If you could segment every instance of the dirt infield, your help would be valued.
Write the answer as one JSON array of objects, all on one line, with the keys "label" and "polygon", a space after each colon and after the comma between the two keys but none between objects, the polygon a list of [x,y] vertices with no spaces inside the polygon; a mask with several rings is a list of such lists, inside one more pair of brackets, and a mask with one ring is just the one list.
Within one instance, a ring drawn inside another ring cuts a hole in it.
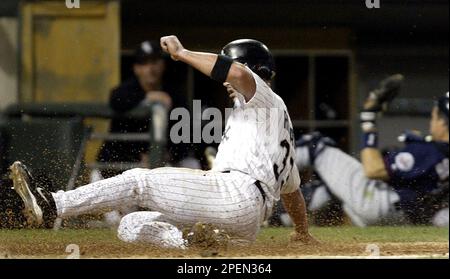
[{"label": "dirt infield", "polygon": [[267,229],[263,230],[257,242],[249,246],[243,247],[232,247],[218,251],[207,251],[195,249],[189,249],[184,251],[163,249],[142,245],[133,245],[120,242],[115,236],[114,230],[65,230],[57,232],[51,231],[34,231],[30,230],[0,231],[0,258],[62,258],[73,257],[79,247],[79,258],[189,258],[210,257],[233,258],[294,258],[353,257],[357,258],[362,257],[423,258],[449,258],[448,229],[423,228],[373,228],[367,229],[345,228],[313,228],[313,232],[322,243],[316,246],[307,246],[288,242],[289,229]]}]

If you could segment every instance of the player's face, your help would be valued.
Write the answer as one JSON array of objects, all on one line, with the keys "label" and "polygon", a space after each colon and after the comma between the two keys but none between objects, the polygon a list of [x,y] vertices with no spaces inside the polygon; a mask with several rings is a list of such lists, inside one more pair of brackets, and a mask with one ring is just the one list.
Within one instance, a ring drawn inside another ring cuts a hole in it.
[{"label": "player's face", "polygon": [[430,124],[430,134],[436,139],[440,139],[447,134],[448,134],[448,128],[444,120],[439,117],[439,111],[437,107],[436,107],[434,108],[433,109]]},{"label": "player's face", "polygon": [[144,64],[135,64],[134,67],[134,72],[141,84],[142,84],[146,86],[150,85],[159,84],[161,81],[165,68],[165,63],[163,59],[156,59],[158,60],[153,60],[148,62]]}]

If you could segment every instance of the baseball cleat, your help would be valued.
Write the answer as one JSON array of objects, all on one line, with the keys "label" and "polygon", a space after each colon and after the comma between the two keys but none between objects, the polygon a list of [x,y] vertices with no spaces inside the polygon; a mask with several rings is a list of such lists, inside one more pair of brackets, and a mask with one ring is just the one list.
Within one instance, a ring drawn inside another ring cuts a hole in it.
[{"label": "baseball cleat", "polygon": [[380,82],[379,88],[376,89],[370,92],[365,108],[367,110],[377,112],[384,110],[386,107],[399,93],[404,80],[404,76],[400,74],[396,74],[387,78]]},{"label": "baseball cleat", "polygon": [[51,193],[42,188],[36,186],[33,177],[24,164],[16,160],[10,167],[10,177],[13,182],[13,188],[22,200],[24,205],[23,213],[27,220],[27,223],[32,226],[39,226],[43,225],[48,228],[53,226],[53,223],[56,218],[56,206]]},{"label": "baseball cleat", "polygon": [[30,173],[27,169],[25,165],[18,161],[16,161],[9,168],[11,172],[10,177],[13,182],[13,188],[22,200],[24,204],[24,208],[23,213],[27,219],[27,223],[31,225],[35,225],[40,226],[43,222],[43,214],[42,210],[39,206],[37,200],[35,196],[31,190],[32,177]]}]

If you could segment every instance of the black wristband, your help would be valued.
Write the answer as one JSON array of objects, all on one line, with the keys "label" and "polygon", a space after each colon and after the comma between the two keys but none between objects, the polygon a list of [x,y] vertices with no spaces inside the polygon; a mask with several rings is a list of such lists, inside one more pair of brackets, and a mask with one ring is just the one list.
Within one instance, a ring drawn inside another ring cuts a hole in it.
[{"label": "black wristband", "polygon": [[222,83],[226,81],[229,71],[233,62],[233,61],[230,57],[223,55],[218,55],[217,61],[216,62],[212,70],[211,74],[211,78],[216,81]]},{"label": "black wristband", "polygon": [[363,134],[363,148],[377,148],[378,146],[378,134],[375,132],[369,132]]}]

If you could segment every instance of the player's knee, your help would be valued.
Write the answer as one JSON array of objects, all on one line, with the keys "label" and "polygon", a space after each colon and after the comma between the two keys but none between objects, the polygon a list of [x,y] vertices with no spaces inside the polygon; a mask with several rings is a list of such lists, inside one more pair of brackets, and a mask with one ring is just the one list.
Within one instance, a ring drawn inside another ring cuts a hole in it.
[{"label": "player's knee", "polygon": [[138,241],[138,238],[142,230],[145,225],[155,221],[162,220],[164,216],[158,212],[153,212],[141,211],[139,212],[135,212],[125,215],[121,220],[118,229],[118,238],[126,242],[134,242]]},{"label": "player's knee", "polygon": [[155,214],[153,217],[152,212],[134,212],[124,216],[121,220],[118,229],[118,238],[125,242],[137,242],[145,220],[143,218],[143,213],[149,213],[153,219],[159,217],[156,215],[161,213],[154,212]]},{"label": "player's knee", "polygon": [[165,248],[185,249],[185,242],[183,238],[182,233],[177,227],[168,223],[157,221],[163,217],[162,213],[154,212],[134,212],[123,217],[118,228],[117,234],[119,239],[128,243],[141,243],[150,244]]},{"label": "player's knee", "polygon": [[120,240],[131,243],[132,242],[136,242],[136,236],[137,238],[136,229],[136,221],[135,223],[132,216],[129,216],[133,214],[128,214],[121,219],[119,226],[117,230],[117,235]]}]

